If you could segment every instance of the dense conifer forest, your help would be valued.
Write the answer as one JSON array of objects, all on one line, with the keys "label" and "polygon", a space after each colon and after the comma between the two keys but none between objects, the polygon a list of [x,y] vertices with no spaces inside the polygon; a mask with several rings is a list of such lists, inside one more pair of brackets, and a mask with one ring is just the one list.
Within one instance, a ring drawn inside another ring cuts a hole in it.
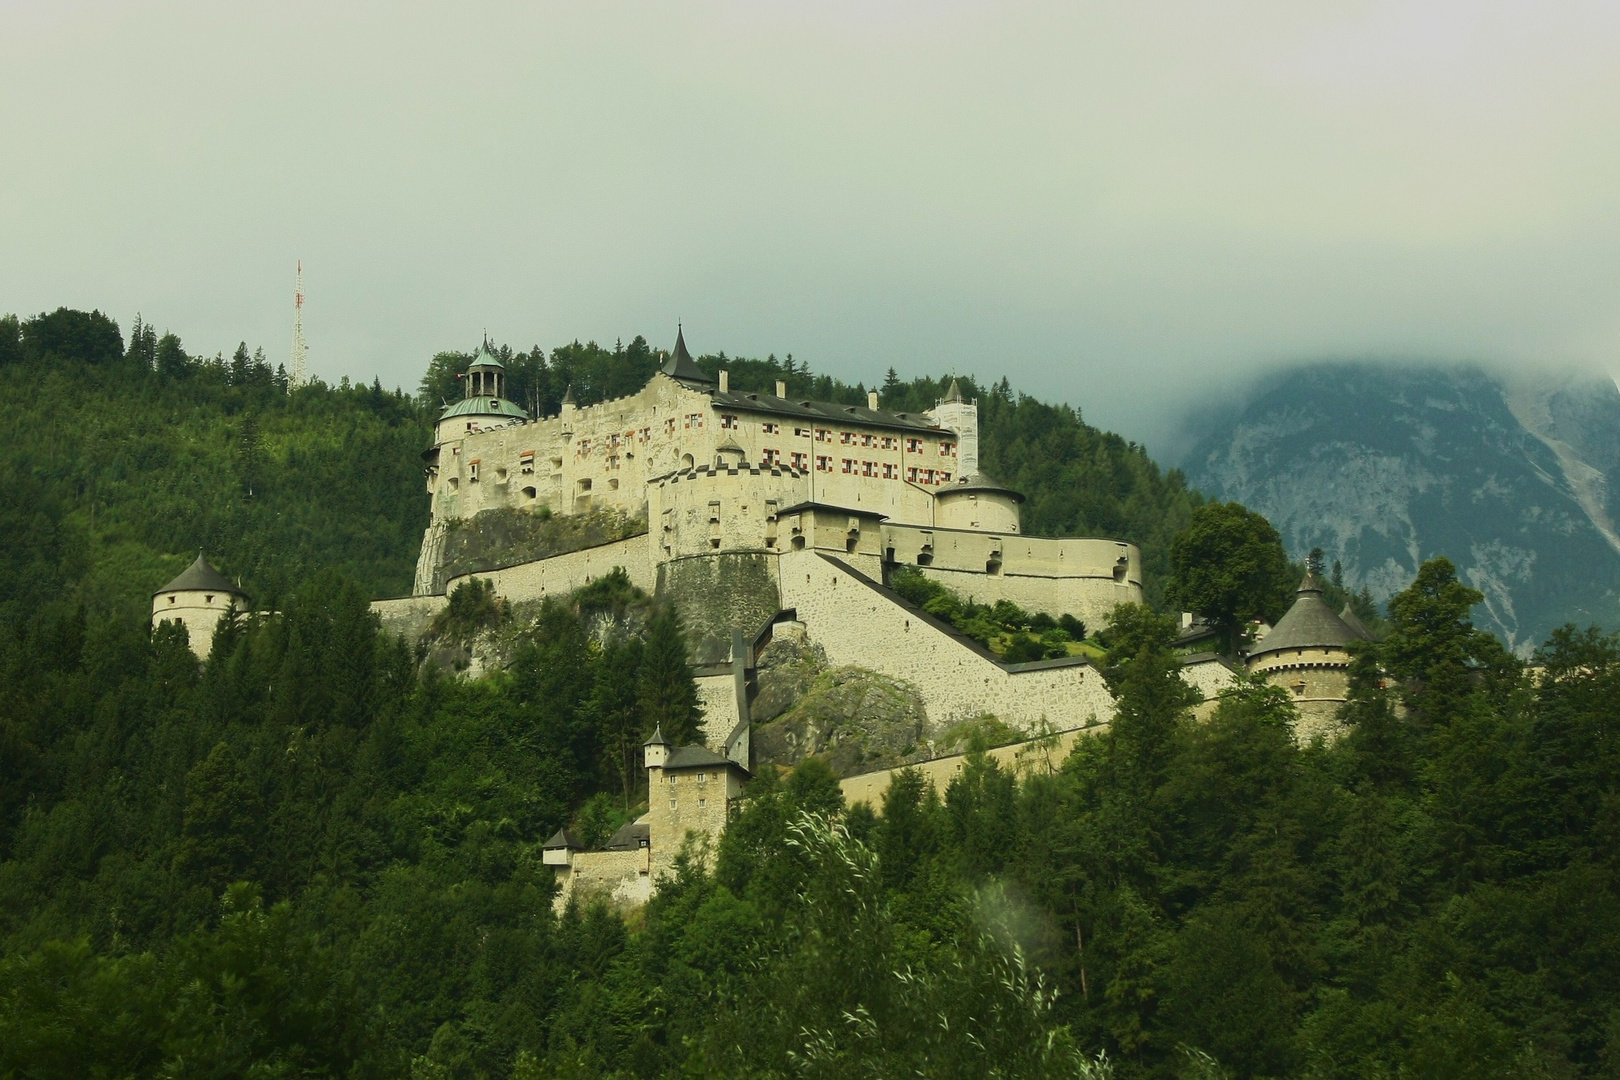
[{"label": "dense conifer forest", "polygon": [[[1116,722],[1034,775],[1016,778],[979,756],[942,792],[905,773],[878,809],[842,806],[835,779],[813,758],[785,777],[762,770],[715,852],[693,851],[646,909],[628,920],[595,906],[554,914],[539,845],[562,824],[601,837],[643,800],[624,750],[656,718],[679,725],[692,715],[677,614],[613,580],[544,608],[509,670],[479,681],[437,675],[376,627],[367,599],[406,587],[416,542],[417,469],[438,363],[417,398],[366,387],[285,389],[253,356],[198,361],[142,325],[126,347],[107,319],[63,312],[0,326],[0,400],[12,432],[0,477],[0,1076],[755,1077],[1620,1077],[1620,642],[1594,630],[1561,629],[1526,667],[1467,619],[1477,597],[1438,559],[1388,605],[1386,637],[1357,655],[1344,739],[1298,746],[1286,693],[1247,682],[1198,723],[1172,651],[1177,623],[1146,608],[1122,608],[1106,630],[1102,672],[1121,703]],[[1053,515],[1136,515],[1161,530],[1163,559],[1196,501],[1134,448],[1000,388],[980,392],[992,467],[1010,481],[1049,467]],[[172,631],[148,632],[144,596],[196,545],[275,600],[276,616],[223,623],[203,664]],[[552,351],[530,385],[560,396],[553,374],[600,395],[639,385],[651,353],[637,345]],[[1062,470],[1099,470],[1095,510],[1083,483],[1062,503]],[[1021,458],[1017,440],[1068,447],[1059,465]],[[885,403],[931,398],[940,383],[893,383]],[[469,592],[456,618],[489,614]]]}]

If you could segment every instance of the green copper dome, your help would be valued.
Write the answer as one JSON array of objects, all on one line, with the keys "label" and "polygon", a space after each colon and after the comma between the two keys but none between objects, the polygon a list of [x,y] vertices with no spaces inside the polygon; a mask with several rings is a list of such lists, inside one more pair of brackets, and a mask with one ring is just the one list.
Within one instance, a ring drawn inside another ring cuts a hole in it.
[{"label": "green copper dome", "polygon": [[488,396],[468,397],[449,406],[441,412],[440,420],[461,416],[494,416],[524,420],[530,419],[529,413],[519,405],[504,398]]}]

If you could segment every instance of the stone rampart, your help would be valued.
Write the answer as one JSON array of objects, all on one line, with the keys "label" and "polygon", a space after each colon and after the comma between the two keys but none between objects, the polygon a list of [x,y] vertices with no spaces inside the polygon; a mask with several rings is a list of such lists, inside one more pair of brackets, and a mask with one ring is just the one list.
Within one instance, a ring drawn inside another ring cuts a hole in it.
[{"label": "stone rampart", "polygon": [[541,560],[472,574],[461,575],[446,582],[446,595],[468,578],[475,577],[493,582],[496,594],[512,601],[540,600],[550,596],[564,596],[619,567],[624,569],[632,583],[650,593],[656,586],[656,578],[650,557],[648,536],[642,535]]},{"label": "stone rampart", "polygon": [[[1093,736],[1106,730],[1106,724],[1092,727],[1059,732],[1040,738],[987,750],[984,754],[1001,768],[1021,776],[1057,771],[1079,738]],[[874,810],[881,811],[884,798],[895,776],[906,768],[915,769],[943,796],[952,780],[965,769],[969,754],[957,754],[938,758],[918,764],[857,775],[839,782],[847,806],[866,801]]]},{"label": "stone rampart", "polygon": [[781,607],[794,609],[830,662],[864,667],[917,686],[933,723],[940,725],[992,715],[1014,727],[1033,731],[1043,727],[1063,730],[1113,718],[1114,702],[1100,676],[1082,657],[1006,666],[987,650],[909,605],[842,561],[818,552],[808,551],[780,555]]}]

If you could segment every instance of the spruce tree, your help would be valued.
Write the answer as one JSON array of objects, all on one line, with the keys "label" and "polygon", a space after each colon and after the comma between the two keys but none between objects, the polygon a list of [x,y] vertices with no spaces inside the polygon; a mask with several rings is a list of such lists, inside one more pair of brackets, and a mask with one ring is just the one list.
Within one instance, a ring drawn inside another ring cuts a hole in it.
[{"label": "spruce tree", "polygon": [[638,697],[644,732],[649,735],[656,727],[676,746],[699,740],[699,715],[696,687],[687,659],[685,641],[678,617],[672,608],[665,606],[656,611],[648,621],[639,682]]}]

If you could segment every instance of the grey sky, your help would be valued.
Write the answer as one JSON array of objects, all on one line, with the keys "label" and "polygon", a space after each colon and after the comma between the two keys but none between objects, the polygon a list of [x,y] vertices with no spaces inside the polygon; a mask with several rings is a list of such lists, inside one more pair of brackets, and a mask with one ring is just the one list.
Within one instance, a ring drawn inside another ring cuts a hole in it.
[{"label": "grey sky", "polygon": [[938,3],[225,4],[0,0],[0,311],[98,305],[127,326],[137,310],[208,354],[246,340],[281,361],[289,350],[293,262],[304,259],[312,370],[413,386],[430,353],[492,336],[519,345],[642,334],[666,344],[680,316],[696,349],[789,353],[847,379],[962,369],[1078,404],[1092,420],[1164,446],[1178,410],[1238,374],[1286,359],[1366,354],[1620,365],[1620,4],[1537,2],[1010,4]]}]

